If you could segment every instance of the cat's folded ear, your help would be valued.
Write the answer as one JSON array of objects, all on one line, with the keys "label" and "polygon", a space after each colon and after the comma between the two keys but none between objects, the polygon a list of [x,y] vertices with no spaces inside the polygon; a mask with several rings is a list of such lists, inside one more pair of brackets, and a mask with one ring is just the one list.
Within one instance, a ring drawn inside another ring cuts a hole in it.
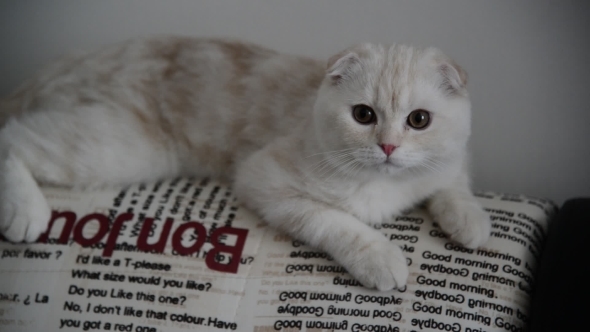
[{"label": "cat's folded ear", "polygon": [[445,79],[443,82],[443,87],[450,92],[459,92],[466,88],[468,77],[467,73],[457,64],[452,60],[450,59],[445,62],[439,65],[439,70],[442,75]]},{"label": "cat's folded ear", "polygon": [[361,44],[348,48],[329,58],[327,65],[326,75],[330,78],[333,84],[338,84],[351,76],[355,70],[361,66],[361,58],[366,55],[366,49],[368,45],[364,44]]},{"label": "cat's folded ear", "polygon": [[440,81],[440,88],[446,93],[450,95],[459,94],[465,94],[468,76],[465,70],[458,65],[458,64],[436,47],[429,47],[424,50],[425,54],[425,58],[432,62],[436,69],[436,73]]},{"label": "cat's folded ear", "polygon": [[468,76],[465,70],[458,65],[458,64],[448,57],[444,56],[444,57],[438,59],[437,64],[437,69],[442,77],[441,88],[449,94],[462,94],[466,91],[466,87],[468,79]]}]

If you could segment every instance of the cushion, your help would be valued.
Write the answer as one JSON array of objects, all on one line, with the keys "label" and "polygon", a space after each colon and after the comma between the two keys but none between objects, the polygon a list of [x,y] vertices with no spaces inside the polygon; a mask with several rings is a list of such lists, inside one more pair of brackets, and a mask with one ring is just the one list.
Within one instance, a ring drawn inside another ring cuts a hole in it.
[{"label": "cushion", "polygon": [[238,204],[229,186],[209,179],[180,178],[170,181],[90,191],[76,191],[45,187],[44,192],[54,210],[50,230],[35,244],[0,243],[0,330],[7,331],[228,331],[325,330],[372,331],[524,331],[529,319],[529,303],[535,280],[533,272],[543,249],[549,220],[556,210],[552,202],[532,197],[484,192],[476,195],[493,219],[492,236],[484,248],[468,250],[448,240],[427,214],[419,209],[404,215],[394,216],[391,221],[374,227],[403,249],[411,272],[406,289],[383,292],[364,288],[327,255],[276,231]]}]

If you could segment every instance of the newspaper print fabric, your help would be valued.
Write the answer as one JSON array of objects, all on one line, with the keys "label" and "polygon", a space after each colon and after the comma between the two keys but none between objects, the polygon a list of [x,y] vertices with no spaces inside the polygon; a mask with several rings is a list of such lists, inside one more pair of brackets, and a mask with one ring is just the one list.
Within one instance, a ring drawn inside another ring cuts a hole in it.
[{"label": "newspaper print fabric", "polygon": [[410,270],[408,285],[404,291],[381,292],[363,288],[327,255],[273,230],[248,211],[238,206],[229,186],[207,179],[183,179],[89,192],[78,192],[52,188],[43,189],[55,211],[51,230],[35,244],[12,244],[0,241],[0,331],[347,331],[526,331],[528,306],[534,282],[533,272],[543,246],[548,222],[556,207],[550,202],[524,196],[478,193],[477,197],[493,218],[492,236],[484,249],[467,250],[449,241],[425,212],[419,210],[392,218],[390,222],[375,227],[404,250]]}]

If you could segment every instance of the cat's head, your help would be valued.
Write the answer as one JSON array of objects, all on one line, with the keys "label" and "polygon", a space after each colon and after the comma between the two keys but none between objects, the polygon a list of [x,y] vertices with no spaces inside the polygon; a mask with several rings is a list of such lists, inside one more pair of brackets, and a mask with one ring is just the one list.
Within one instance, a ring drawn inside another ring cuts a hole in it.
[{"label": "cat's head", "polygon": [[388,174],[399,174],[405,170],[435,171],[454,159],[464,154],[470,131],[470,101],[465,87],[467,78],[465,72],[449,58],[436,48],[418,49],[402,45],[385,46],[372,44],[362,44],[346,50],[328,60],[326,76],[319,90],[314,110],[314,127],[316,137],[326,159],[343,170],[353,172],[367,171]]}]

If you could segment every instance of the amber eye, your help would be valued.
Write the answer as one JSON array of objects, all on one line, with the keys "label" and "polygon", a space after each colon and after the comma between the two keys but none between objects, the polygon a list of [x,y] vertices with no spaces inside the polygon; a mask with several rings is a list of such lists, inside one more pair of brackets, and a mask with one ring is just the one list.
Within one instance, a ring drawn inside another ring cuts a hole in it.
[{"label": "amber eye", "polygon": [[429,125],[430,121],[430,113],[427,111],[422,109],[418,109],[411,112],[407,118],[407,124],[411,127],[415,129],[424,129]]},{"label": "amber eye", "polygon": [[353,116],[357,122],[361,123],[362,124],[370,124],[375,122],[376,121],[376,117],[375,113],[372,108],[366,105],[355,105],[353,108]]}]

